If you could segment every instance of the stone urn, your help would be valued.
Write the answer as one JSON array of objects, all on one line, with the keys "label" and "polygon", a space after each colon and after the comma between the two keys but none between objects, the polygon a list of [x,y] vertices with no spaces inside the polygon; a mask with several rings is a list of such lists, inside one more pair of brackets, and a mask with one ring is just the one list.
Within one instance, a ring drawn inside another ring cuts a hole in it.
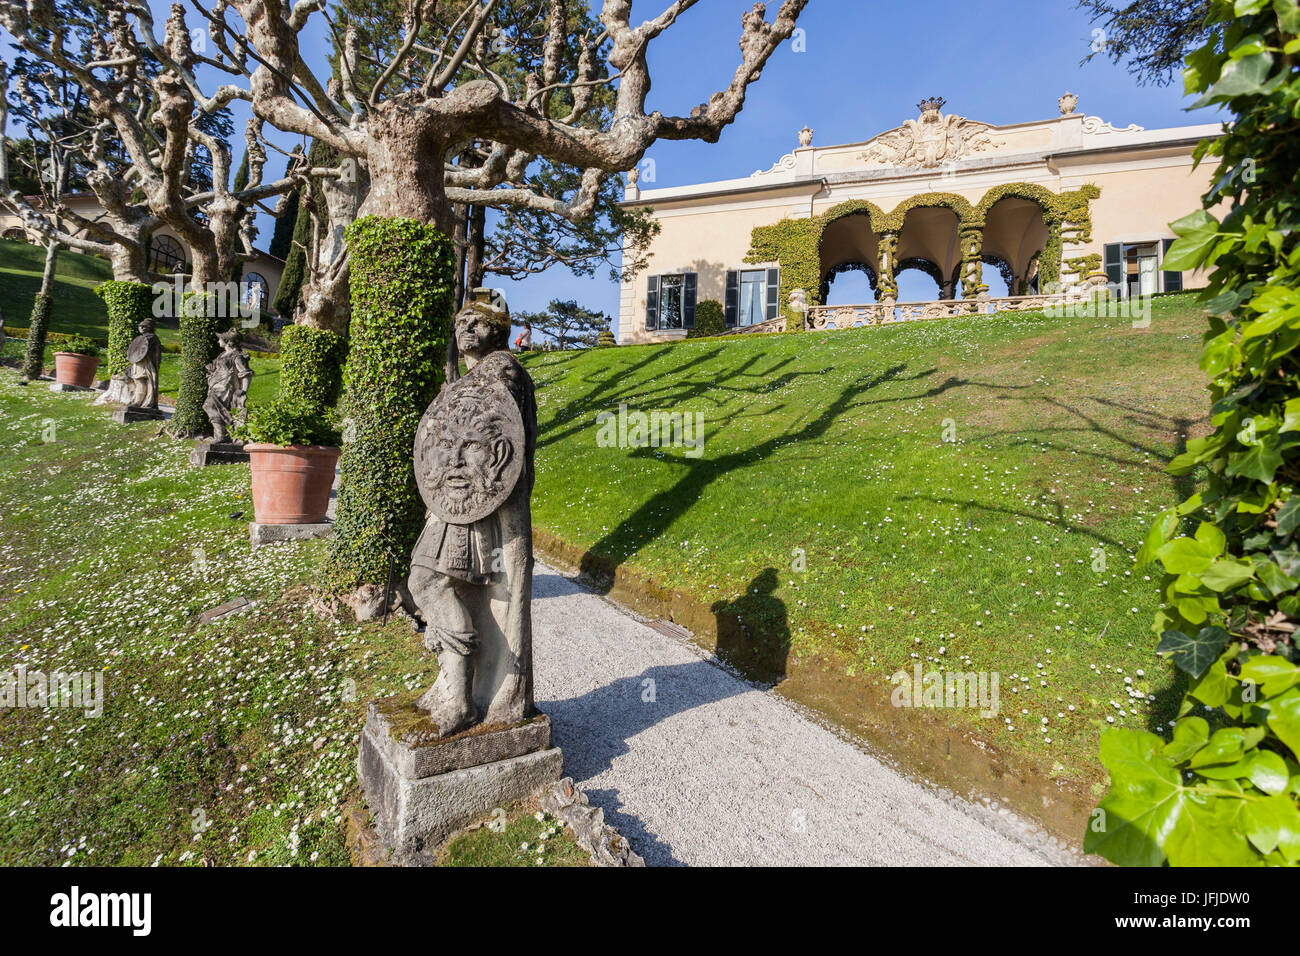
[{"label": "stone urn", "polygon": [[255,521],[260,524],[317,524],[325,521],[340,448],[331,446],[309,445],[284,446],[262,443],[248,443],[243,450],[249,455]]},{"label": "stone urn", "polygon": [[89,388],[94,384],[95,376],[100,360],[97,356],[68,352],[54,352],[56,383]]}]

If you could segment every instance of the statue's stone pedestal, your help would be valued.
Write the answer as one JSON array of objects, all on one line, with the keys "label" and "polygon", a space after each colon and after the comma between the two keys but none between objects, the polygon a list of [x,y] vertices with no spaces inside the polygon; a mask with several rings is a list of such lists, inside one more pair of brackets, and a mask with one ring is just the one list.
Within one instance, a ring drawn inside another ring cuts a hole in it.
[{"label": "statue's stone pedestal", "polygon": [[436,736],[436,728],[427,715],[414,706],[415,693],[371,701],[361,741],[358,764],[361,784],[380,836],[393,852],[394,862],[411,866],[431,862],[437,846],[456,830],[561,778],[562,751],[551,747],[549,718],[542,713],[516,725],[481,725],[446,739]]},{"label": "statue's stone pedestal", "polygon": [[197,441],[189,456],[191,465],[198,467],[249,462],[250,457],[242,444],[230,442],[215,442]]},{"label": "statue's stone pedestal", "polygon": [[165,418],[164,413],[155,408],[151,409],[133,406],[129,406],[116,409],[112,417],[117,424],[127,424],[136,422],[161,420]]},{"label": "statue's stone pedestal", "polygon": [[264,524],[253,521],[249,523],[250,542],[253,549],[267,545],[291,541],[309,540],[328,536],[333,533],[334,525],[332,521],[304,524]]}]

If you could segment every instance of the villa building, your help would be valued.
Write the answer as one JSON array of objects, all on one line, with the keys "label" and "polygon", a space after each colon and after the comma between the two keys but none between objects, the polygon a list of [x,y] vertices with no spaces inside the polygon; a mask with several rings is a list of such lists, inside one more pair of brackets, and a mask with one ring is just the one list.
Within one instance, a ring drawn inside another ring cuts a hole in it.
[{"label": "villa building", "polygon": [[[729,331],[835,328],[903,319],[1032,307],[1079,286],[1107,284],[1121,296],[1178,291],[1196,280],[1162,268],[1165,251],[1175,236],[1167,224],[1198,208],[1212,176],[1212,163],[1193,170],[1193,152],[1199,141],[1222,133],[1218,124],[1147,130],[1133,124],[1123,129],[1077,111],[1078,98],[1068,93],[1058,100],[1059,116],[1044,120],[999,127],[942,112],[944,99],[928,99],[919,104],[920,116],[864,142],[826,147],[813,146],[813,130],[803,129],[796,150],[745,178],[680,187],[641,190],[637,169],[630,173],[623,206],[649,207],[662,229],[648,250],[648,268],[621,286],[619,343],[664,341],[687,335],[700,300],[721,302]],[[825,306],[835,276],[848,271],[864,272],[876,301],[850,306]],[[939,290],[935,303],[898,303],[897,275],[915,267],[932,276]],[[1006,297],[989,298],[987,276],[992,268],[1002,277]]]},{"label": "villa building", "polygon": [[[180,236],[168,226],[162,224],[151,235],[147,266],[156,280],[168,281],[177,273],[187,274],[192,256]],[[284,260],[257,249],[254,258],[245,262],[240,280],[249,299],[256,297],[259,308],[269,308],[277,291],[285,265]],[[103,209],[95,195],[87,192],[65,196],[64,203],[71,211],[84,218],[93,221],[103,214]],[[0,206],[0,238],[11,240],[33,241],[27,234],[20,217],[10,209]],[[27,199],[35,207],[40,209],[40,196],[32,196]]]}]

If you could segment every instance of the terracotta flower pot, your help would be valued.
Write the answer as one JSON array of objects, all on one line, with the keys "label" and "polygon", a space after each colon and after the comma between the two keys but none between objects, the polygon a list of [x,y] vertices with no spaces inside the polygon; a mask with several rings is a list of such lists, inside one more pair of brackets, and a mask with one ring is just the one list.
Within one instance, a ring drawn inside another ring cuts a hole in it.
[{"label": "terracotta flower pot", "polygon": [[325,521],[340,448],[327,446],[282,446],[260,443],[248,443],[243,449],[249,454],[252,477],[252,492],[255,520],[261,524],[311,524]]},{"label": "terracotta flower pot", "polygon": [[62,352],[54,352],[56,383],[86,387],[93,386],[96,371],[100,363],[99,357],[76,353]]}]

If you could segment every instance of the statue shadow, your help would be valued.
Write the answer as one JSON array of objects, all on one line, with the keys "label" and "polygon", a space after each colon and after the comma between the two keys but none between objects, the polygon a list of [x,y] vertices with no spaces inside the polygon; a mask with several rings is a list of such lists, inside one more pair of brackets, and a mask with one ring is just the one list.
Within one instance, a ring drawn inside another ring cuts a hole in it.
[{"label": "statue shadow", "polygon": [[784,680],[791,646],[791,639],[786,604],[774,593],[780,584],[777,571],[769,566],[753,579],[743,595],[734,599],[715,602],[710,608],[714,615],[717,640],[717,656],[748,679],[760,684],[773,686]]}]

